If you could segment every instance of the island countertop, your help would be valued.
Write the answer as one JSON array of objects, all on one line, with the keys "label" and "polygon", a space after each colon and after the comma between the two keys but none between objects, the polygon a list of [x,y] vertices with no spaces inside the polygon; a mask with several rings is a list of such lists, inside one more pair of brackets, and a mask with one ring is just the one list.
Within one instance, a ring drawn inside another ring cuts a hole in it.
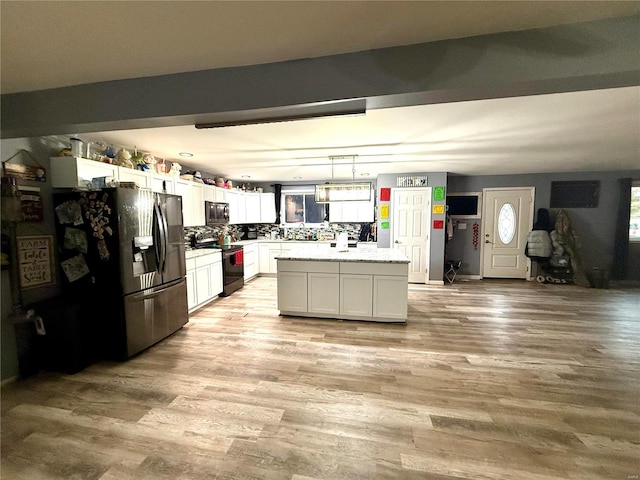
[{"label": "island countertop", "polygon": [[409,260],[403,253],[396,249],[388,248],[377,248],[373,249],[361,248],[350,248],[345,252],[338,251],[335,247],[317,248],[306,248],[303,246],[283,253],[274,258],[278,260],[328,261],[329,262],[351,262],[384,263],[408,264]]}]

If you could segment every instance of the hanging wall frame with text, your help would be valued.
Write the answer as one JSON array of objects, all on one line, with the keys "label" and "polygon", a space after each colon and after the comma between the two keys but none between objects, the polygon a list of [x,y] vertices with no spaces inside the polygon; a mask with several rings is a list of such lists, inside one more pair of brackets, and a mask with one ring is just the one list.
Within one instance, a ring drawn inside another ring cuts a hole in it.
[{"label": "hanging wall frame with text", "polygon": [[17,242],[17,253],[19,272],[20,288],[25,289],[50,285],[54,283],[53,268],[53,237],[49,235],[42,235],[40,236],[20,236],[16,238]]}]

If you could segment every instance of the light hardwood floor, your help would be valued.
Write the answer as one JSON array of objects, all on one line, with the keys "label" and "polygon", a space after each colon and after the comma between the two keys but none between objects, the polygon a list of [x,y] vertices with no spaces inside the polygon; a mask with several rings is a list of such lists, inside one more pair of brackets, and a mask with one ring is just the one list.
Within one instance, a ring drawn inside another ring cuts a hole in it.
[{"label": "light hardwood floor", "polygon": [[409,323],[400,325],[279,317],[276,308],[276,284],[274,278],[258,278],[241,290],[197,312],[183,330],[126,363],[98,363],[75,375],[47,373],[2,388],[2,480],[76,479],[124,480],[133,479],[433,479],[500,479],[511,480],[594,479],[637,480],[640,471],[640,290],[599,290],[570,286],[500,281],[458,282],[448,287],[416,286],[409,289]]}]

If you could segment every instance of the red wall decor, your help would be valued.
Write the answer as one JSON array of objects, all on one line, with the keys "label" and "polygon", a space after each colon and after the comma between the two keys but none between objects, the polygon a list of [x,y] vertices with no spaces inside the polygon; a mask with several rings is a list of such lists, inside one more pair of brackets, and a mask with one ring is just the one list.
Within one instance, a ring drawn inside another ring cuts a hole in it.
[{"label": "red wall decor", "polygon": [[443,229],[444,227],[444,220],[434,220],[433,223],[433,229]]},{"label": "red wall decor", "polygon": [[389,188],[381,188],[380,191],[380,201],[390,201],[390,193],[391,189]]}]

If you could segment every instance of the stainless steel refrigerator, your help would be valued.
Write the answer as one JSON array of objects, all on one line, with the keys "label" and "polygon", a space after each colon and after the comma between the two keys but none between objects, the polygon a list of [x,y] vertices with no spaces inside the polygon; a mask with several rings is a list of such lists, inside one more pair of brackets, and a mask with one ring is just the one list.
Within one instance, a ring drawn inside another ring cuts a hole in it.
[{"label": "stainless steel refrigerator", "polygon": [[57,224],[58,258],[64,293],[70,300],[85,302],[88,322],[93,322],[95,347],[107,358],[127,359],[179,330],[188,320],[185,256],[181,196],[155,193],[148,190],[113,188],[94,191],[61,193],[54,196]]}]

